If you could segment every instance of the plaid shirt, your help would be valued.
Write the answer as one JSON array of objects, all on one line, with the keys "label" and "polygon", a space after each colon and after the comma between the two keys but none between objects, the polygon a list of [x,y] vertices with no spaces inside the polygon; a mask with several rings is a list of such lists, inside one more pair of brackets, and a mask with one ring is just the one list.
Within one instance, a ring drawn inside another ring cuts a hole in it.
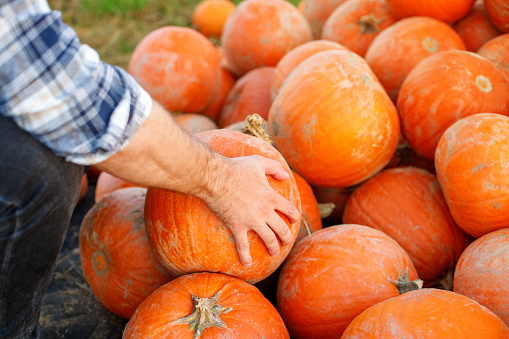
[{"label": "plaid shirt", "polygon": [[149,114],[152,106],[151,98],[128,73],[121,69],[101,62],[97,52],[88,46],[81,44],[74,30],[63,23],[60,12],[51,11],[46,0],[0,0],[0,114],[11,117],[19,127],[26,131],[56,154],[75,164],[91,165],[105,160],[125,146]]}]

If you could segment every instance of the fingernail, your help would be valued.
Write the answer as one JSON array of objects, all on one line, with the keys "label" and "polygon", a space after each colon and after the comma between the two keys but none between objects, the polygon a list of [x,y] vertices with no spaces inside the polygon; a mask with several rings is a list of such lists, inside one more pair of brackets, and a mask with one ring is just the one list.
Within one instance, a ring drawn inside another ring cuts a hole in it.
[{"label": "fingernail", "polygon": [[251,267],[252,266],[252,262],[248,263],[244,263],[243,265],[246,267]]}]

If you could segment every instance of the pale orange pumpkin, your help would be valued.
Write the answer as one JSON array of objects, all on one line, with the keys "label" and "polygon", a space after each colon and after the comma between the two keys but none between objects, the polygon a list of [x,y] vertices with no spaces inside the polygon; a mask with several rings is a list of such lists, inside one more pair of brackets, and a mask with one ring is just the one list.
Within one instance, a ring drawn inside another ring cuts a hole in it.
[{"label": "pale orange pumpkin", "polygon": [[438,0],[415,0],[411,1],[405,0],[385,0],[393,15],[400,19],[403,18],[415,16],[425,16],[434,18],[449,24],[456,22],[467,14],[474,5],[475,0],[450,0],[446,1]]},{"label": "pale orange pumpkin", "polygon": [[338,6],[331,14],[325,22],[321,34],[321,39],[334,41],[344,46],[363,57],[371,43],[380,32],[397,21],[397,20],[389,11],[384,0],[357,0],[353,1],[347,1]]},{"label": "pale orange pumpkin", "polygon": [[509,82],[509,33],[498,36],[486,42],[477,52],[480,55],[486,58],[492,62],[505,76]]},{"label": "pale orange pumpkin", "polygon": [[403,134],[411,147],[419,154],[430,160],[434,158],[436,147],[441,136],[446,129],[456,121],[469,115],[486,112],[509,115],[509,83],[490,61],[474,53],[456,50],[440,52],[429,57],[421,62],[409,73],[401,87],[398,98],[397,105],[401,120]]},{"label": "pale orange pumpkin", "polygon": [[509,117],[498,114],[486,113],[481,113],[466,117],[458,121],[448,128],[440,139],[435,156],[435,164],[438,179],[451,214],[457,224],[466,232],[477,238],[481,236],[500,229],[507,228],[509,217],[509,188],[507,184],[507,173],[509,164],[505,160],[509,155]]},{"label": "pale orange pumpkin", "polygon": [[319,39],[321,35],[322,31],[323,25],[327,19],[336,8],[347,0],[301,0],[303,12],[304,16],[310,25],[315,39]]},{"label": "pale orange pumpkin", "polygon": [[97,179],[95,190],[95,202],[97,203],[103,199],[107,195],[115,191],[123,188],[134,187],[141,187],[146,188],[146,186],[141,185],[129,182],[122,179],[106,172],[101,172]]},{"label": "pale orange pumpkin", "polygon": [[175,122],[187,132],[190,134],[193,134],[208,130],[217,129],[218,127],[216,123],[206,116],[201,114],[195,113],[185,113],[179,114],[174,116]]},{"label": "pale orange pumpkin", "polygon": [[287,52],[295,47],[312,39],[311,29],[307,21],[295,6],[284,0],[246,0],[241,2],[227,20],[221,38],[221,43],[226,59],[236,75],[240,76],[255,68],[265,66],[274,67]]},{"label": "pale orange pumpkin", "polygon": [[436,19],[428,17],[411,17],[399,21],[382,31],[373,41],[369,47],[365,55],[365,59],[391,98],[396,102],[401,85],[408,74],[418,63],[429,56],[442,51],[454,49],[465,50],[465,44],[459,35],[448,25]]},{"label": "pale orange pumpkin", "polygon": [[365,180],[378,172],[388,163],[396,148],[400,131],[398,114],[392,102],[365,61],[358,55],[350,51],[338,50],[331,50],[318,53],[308,58],[292,71],[277,95],[271,107],[268,120],[269,130],[277,147],[291,166],[313,186],[342,187],[352,186]]},{"label": "pale orange pumpkin", "polygon": [[191,17],[191,23],[194,28],[207,37],[212,38],[221,36],[224,25],[228,17],[235,10],[235,4],[228,0],[203,0],[194,7]]}]

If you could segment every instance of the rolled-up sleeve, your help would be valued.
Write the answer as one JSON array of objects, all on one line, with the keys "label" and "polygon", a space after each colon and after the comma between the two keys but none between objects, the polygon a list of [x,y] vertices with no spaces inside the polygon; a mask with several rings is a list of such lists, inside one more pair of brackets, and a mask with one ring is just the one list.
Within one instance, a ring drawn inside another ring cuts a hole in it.
[{"label": "rolled-up sleeve", "polygon": [[97,52],[88,46],[81,44],[74,30],[63,23],[60,12],[50,10],[46,1],[15,1],[0,6],[0,114],[11,117],[19,127],[25,130],[56,154],[75,164],[90,165],[102,162],[125,147],[141,124],[145,121],[150,112],[152,104],[151,98],[129,74],[120,68],[109,65],[101,61]]}]

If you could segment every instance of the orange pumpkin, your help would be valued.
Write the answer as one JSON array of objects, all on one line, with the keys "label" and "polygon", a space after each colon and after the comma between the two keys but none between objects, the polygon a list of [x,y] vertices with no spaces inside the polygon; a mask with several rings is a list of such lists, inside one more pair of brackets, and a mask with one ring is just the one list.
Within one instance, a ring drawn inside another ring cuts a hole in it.
[{"label": "orange pumpkin", "polygon": [[292,338],[298,339],[329,338],[338,338],[354,318],[367,308],[384,300],[395,297],[401,293],[397,285],[408,287],[408,285],[418,288],[418,282],[411,283],[407,282],[418,279],[414,266],[405,251],[392,239],[382,232],[362,225],[339,225],[321,229],[297,243],[283,265],[278,284],[277,307],[286,324]]},{"label": "orange pumpkin", "polygon": [[199,113],[208,117],[217,123],[219,115],[224,104],[227,96],[230,91],[233,87],[236,81],[236,79],[230,71],[226,67],[221,67],[221,82],[219,90],[213,97],[212,100],[206,108]]},{"label": "orange pumpkin", "polygon": [[354,185],[365,180],[380,171],[389,161],[397,146],[399,134],[399,117],[392,102],[364,60],[353,52],[342,50],[331,50],[316,54],[303,61],[299,66],[292,71],[274,101],[269,112],[268,125],[276,146],[291,166],[312,185],[332,187],[345,187]]},{"label": "orange pumpkin", "polygon": [[497,315],[509,326],[509,304],[508,300],[509,292],[509,264],[509,253],[506,248],[509,248],[509,228],[505,228],[485,235],[476,240],[464,251],[459,260],[456,269],[454,277],[454,292],[464,295],[476,301],[489,309]]},{"label": "orange pumpkin", "polygon": [[250,71],[240,78],[237,81],[229,92],[224,103],[218,118],[218,124],[221,129],[234,123],[244,121],[247,116],[254,113],[259,114],[262,118],[266,119],[272,102],[270,95],[270,86],[274,72],[275,67],[260,67]]},{"label": "orange pumpkin", "polygon": [[490,21],[485,10],[483,0],[478,0],[470,12],[464,17],[453,25],[453,29],[457,32],[464,42],[467,50],[473,52],[477,52],[480,47],[489,40],[490,40],[499,35],[500,33]]},{"label": "orange pumpkin", "polygon": [[246,338],[254,339],[273,338],[289,339],[288,331],[276,309],[255,287],[241,280],[221,274],[213,273],[197,273],[180,277],[159,288],[143,302],[129,321],[123,335],[123,339],[148,338],[169,339],[178,338],[223,339]]},{"label": "orange pumpkin", "polygon": [[298,235],[296,241],[297,242],[301,240],[305,237],[318,230],[322,229],[322,222],[319,208],[318,203],[311,187],[304,178],[294,171],[292,171],[296,182],[300,197],[301,201],[301,206],[302,214],[301,223]]},{"label": "orange pumpkin", "polygon": [[[180,275],[202,271],[226,273],[252,283],[262,280],[276,270],[288,254],[293,244],[281,247],[279,255],[271,256],[261,238],[253,232],[249,232],[249,247],[253,262],[252,266],[246,268],[240,262],[231,231],[210,209],[202,200],[193,196],[150,187],[148,190],[145,209],[145,217],[149,238],[159,259],[169,271],[176,275]],[[300,209],[298,189],[290,169],[279,152],[263,141],[255,137],[231,130],[222,129],[202,132],[193,136],[205,143],[212,149],[227,157],[237,157],[257,154],[279,161],[291,176],[290,180],[278,181],[268,176],[269,183],[280,194],[287,198]],[[289,226],[295,241],[301,223],[290,224],[286,217],[282,216]]]},{"label": "orange pumpkin", "polygon": [[431,17],[450,24],[456,22],[467,14],[474,5],[475,0],[450,0],[446,1],[436,0],[415,0],[411,1],[405,0],[385,0],[391,12],[399,19],[414,16],[422,16]]},{"label": "orange pumpkin", "polygon": [[427,17],[412,17],[397,22],[380,33],[372,42],[365,55],[365,59],[391,98],[396,102],[399,90],[404,80],[410,71],[422,60],[429,56],[442,51],[454,49],[464,50],[465,46],[460,36],[448,25],[438,20]]},{"label": "orange pumpkin", "polygon": [[166,26],[151,32],[140,41],[133,52],[128,67],[128,71],[153,98],[169,111],[177,111],[195,113],[202,111],[212,101],[213,97],[219,89],[221,76],[220,59],[219,53],[212,43],[200,33],[190,28],[171,26]]},{"label": "orange pumpkin", "polygon": [[80,191],[79,198],[77,203],[80,203],[85,197],[88,190],[88,178],[86,173],[82,176],[82,180],[80,186]]},{"label": "orange pumpkin", "polygon": [[293,69],[294,69],[303,61],[309,57],[317,53],[329,50],[346,50],[347,48],[339,44],[332,41],[320,40],[313,40],[296,47],[287,53],[285,55],[278,63],[273,75],[271,85],[271,97],[273,101],[284,81]]},{"label": "orange pumpkin", "polygon": [[178,125],[190,134],[193,134],[208,130],[217,129],[218,127],[216,123],[206,116],[201,114],[193,113],[182,113],[184,114],[175,115],[174,118]]},{"label": "orange pumpkin", "polygon": [[191,18],[191,23],[194,28],[207,37],[211,38],[216,37],[220,37],[225,23],[230,14],[234,11],[235,7],[234,3],[228,0],[203,0],[194,7]]},{"label": "orange pumpkin", "polygon": [[311,29],[305,18],[295,6],[284,0],[245,0],[240,3],[228,19],[223,30],[221,41],[225,57],[237,76],[243,75],[254,68],[265,66],[274,67],[284,55],[293,48],[312,39]]},{"label": "orange pumpkin", "polygon": [[146,186],[140,185],[126,181],[113,175],[106,172],[101,172],[98,178],[96,183],[95,194],[95,202],[97,203],[103,199],[107,195],[115,191],[123,188],[134,187],[141,187],[146,188]]},{"label": "orange pumpkin", "polygon": [[424,287],[438,287],[451,290],[455,265],[463,251],[470,242],[469,237],[454,223],[444,199],[439,183],[434,175],[424,170],[412,167],[403,167],[384,170],[355,189],[347,202],[343,216],[343,222],[365,225],[382,231],[398,242],[409,255],[413,262],[419,276],[424,282]]},{"label": "orange pumpkin", "polygon": [[113,192],[90,209],[81,223],[79,238],[79,246],[83,275],[101,304],[114,313],[124,318],[130,318],[140,303],[156,289],[173,278],[158,261],[153,252],[148,241],[143,220],[143,212],[146,189],[142,188],[126,188]]},{"label": "orange pumpkin", "polygon": [[509,117],[498,114],[482,113],[469,116],[460,120],[447,129],[439,141],[435,157],[435,165],[437,172],[437,176],[452,216],[456,222],[463,230],[476,238],[494,231],[507,227],[509,218],[509,189],[506,176],[508,163],[502,159],[509,157]]},{"label": "orange pumpkin", "polygon": [[456,121],[466,116],[484,112],[497,113],[509,115],[509,83],[493,64],[486,59],[474,53],[463,51],[443,51],[427,58],[417,65],[406,78],[400,90],[397,105],[401,120],[403,134],[411,147],[419,154],[429,159],[433,159],[439,139],[445,130]]},{"label": "orange pumpkin", "polygon": [[315,39],[319,39],[321,35],[322,31],[323,25],[327,19],[336,8],[347,0],[301,0],[303,9],[303,14],[306,19],[309,23],[311,27]]},{"label": "orange pumpkin", "polygon": [[388,339],[413,338],[429,339],[440,338],[450,338],[475,339],[479,338],[502,339],[509,337],[509,328],[495,314],[471,299],[453,292],[435,289],[423,289],[417,291],[413,291],[389,300],[384,301],[368,309],[359,315],[350,325],[341,338],[346,339],[362,338],[367,339],[377,339],[381,338]]},{"label": "orange pumpkin", "polygon": [[380,32],[397,21],[388,10],[384,0],[357,0],[355,1],[347,1],[337,7],[328,18],[325,22],[322,31],[321,38],[327,40],[335,41],[363,57],[371,43]]},{"label": "orange pumpkin", "polygon": [[507,33],[496,37],[490,40],[483,45],[477,52],[480,55],[486,58],[492,62],[496,66],[498,70],[502,72],[509,81],[509,33]]},{"label": "orange pumpkin", "polygon": [[503,33],[509,33],[509,11],[508,4],[507,0],[485,0],[484,2],[487,14],[490,20],[499,31]]}]

